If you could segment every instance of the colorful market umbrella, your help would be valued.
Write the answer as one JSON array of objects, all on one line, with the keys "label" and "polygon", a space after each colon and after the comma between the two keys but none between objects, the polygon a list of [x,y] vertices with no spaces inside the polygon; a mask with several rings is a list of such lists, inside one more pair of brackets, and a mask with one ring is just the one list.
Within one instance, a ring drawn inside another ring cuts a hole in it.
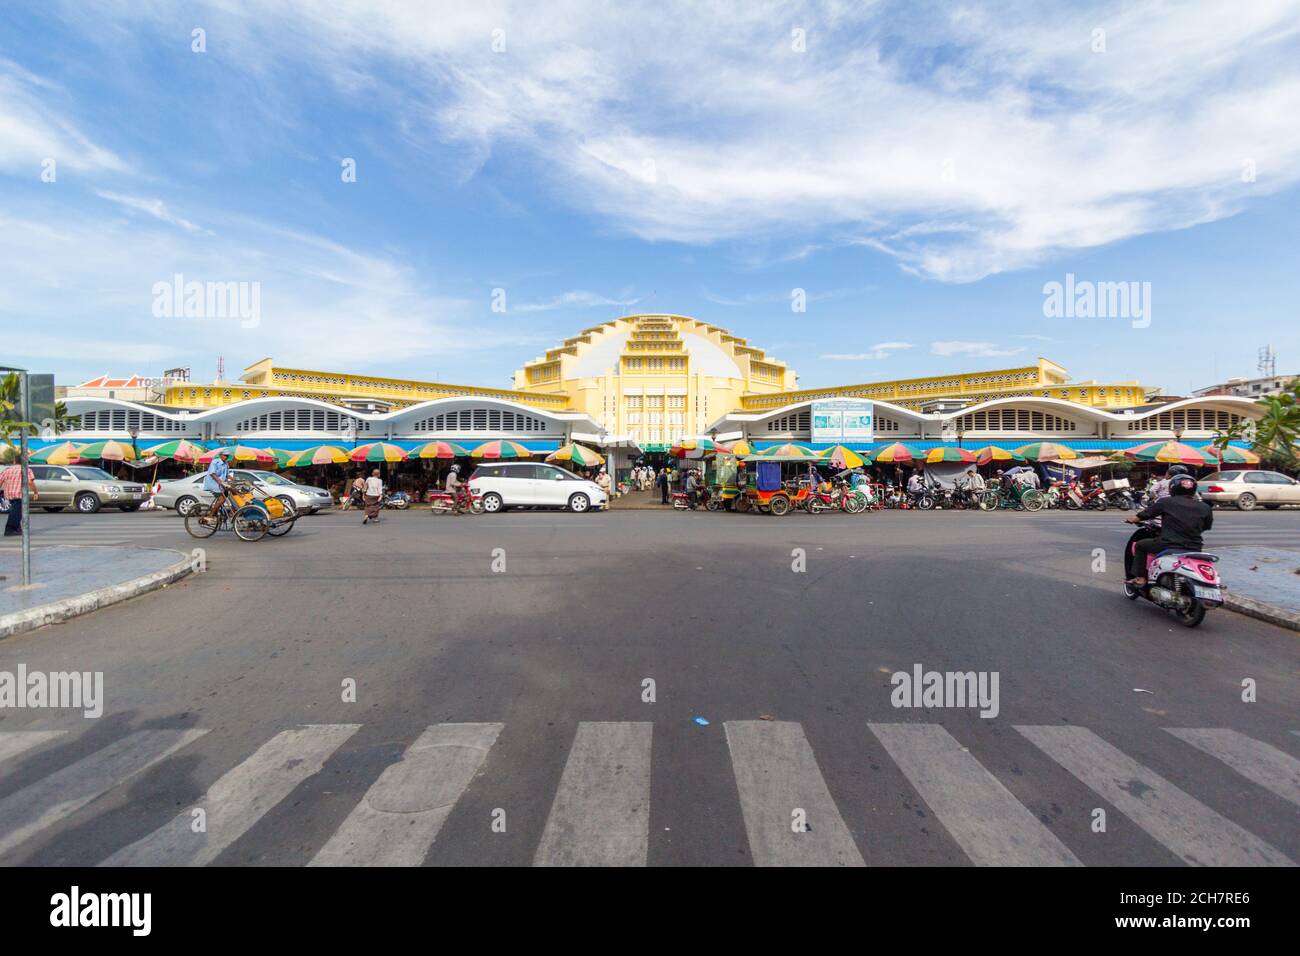
[{"label": "colorful market umbrella", "polygon": [[472,457],[490,459],[526,458],[533,454],[528,448],[517,442],[506,440],[497,440],[488,442],[478,446],[471,453]]},{"label": "colorful market umbrella", "polygon": [[146,449],[145,455],[171,459],[186,463],[195,463],[207,450],[206,446],[184,439],[177,439],[156,445]]},{"label": "colorful market umbrella", "polygon": [[81,446],[78,451],[78,458],[85,460],[135,461],[139,457],[131,444],[112,440],[104,440]]},{"label": "colorful market umbrella", "polygon": [[867,459],[858,453],[842,445],[836,445],[821,452],[818,457],[823,458],[834,467],[844,469],[861,467],[867,463]]},{"label": "colorful market umbrella", "polygon": [[197,464],[208,465],[223,450],[228,451],[229,460],[233,462],[251,462],[258,465],[269,466],[275,466],[277,462],[276,456],[266,449],[240,445],[234,445],[211,449],[199,456]]},{"label": "colorful market umbrella", "polygon": [[398,462],[406,460],[409,456],[405,450],[398,446],[389,443],[377,442],[359,446],[349,454],[349,459],[354,462]]},{"label": "colorful market umbrella", "polygon": [[1247,449],[1230,446],[1221,449],[1213,445],[1207,445],[1200,449],[1208,460],[1216,464],[1227,464],[1240,465],[1245,464],[1256,465],[1260,463],[1260,456]]},{"label": "colorful market umbrella", "polygon": [[288,466],[288,462],[292,459],[294,453],[287,450],[274,448],[265,449],[272,454],[276,461],[277,467],[284,468]]},{"label": "colorful market umbrella", "polygon": [[286,463],[287,467],[302,467],[315,465],[344,464],[350,461],[350,452],[336,446],[328,445],[320,445],[307,448],[290,455]]},{"label": "colorful market umbrella", "polygon": [[771,459],[775,460],[782,459],[788,460],[795,459],[811,459],[817,457],[816,453],[808,447],[792,443],[787,443],[782,445],[774,446],[762,450],[749,457],[757,459]]},{"label": "colorful market umbrella", "polygon": [[593,450],[576,443],[568,443],[545,458],[546,462],[559,461],[569,461],[581,467],[594,467],[604,464],[605,458]]},{"label": "colorful market umbrella", "polygon": [[680,459],[698,459],[711,456],[720,452],[727,453],[727,446],[710,439],[701,438],[684,440],[673,444],[669,451],[670,456]]},{"label": "colorful market umbrella", "polygon": [[996,445],[988,445],[974,451],[977,464],[983,466],[995,461],[1024,461],[1024,456]]},{"label": "colorful market umbrella", "polygon": [[748,440],[741,439],[727,446],[719,445],[720,449],[729,454],[737,456],[747,456],[755,454],[756,450]]},{"label": "colorful market umbrella", "polygon": [[1173,464],[1177,463],[1197,466],[1216,465],[1216,460],[1200,450],[1177,441],[1153,441],[1123,450],[1124,457],[1136,461]]},{"label": "colorful market umbrella", "polygon": [[442,441],[432,441],[411,450],[408,454],[409,458],[432,459],[448,459],[458,457],[469,457],[470,452],[458,444]]},{"label": "colorful market umbrella", "polygon": [[1035,462],[1047,460],[1066,460],[1079,458],[1078,453],[1066,446],[1053,442],[1037,442],[1025,445],[1015,449],[1015,453],[1027,460]]},{"label": "colorful market umbrella", "polygon": [[67,465],[79,459],[79,446],[67,441],[54,445],[50,445],[30,453],[29,458],[29,463],[35,463],[55,465]]},{"label": "colorful market umbrella", "polygon": [[961,463],[977,463],[977,457],[972,451],[955,447],[937,447],[930,450],[925,457],[926,463],[956,462]]},{"label": "colorful market umbrella", "polygon": [[909,463],[923,457],[920,451],[901,443],[892,443],[874,451],[871,455],[877,464],[903,463]]}]

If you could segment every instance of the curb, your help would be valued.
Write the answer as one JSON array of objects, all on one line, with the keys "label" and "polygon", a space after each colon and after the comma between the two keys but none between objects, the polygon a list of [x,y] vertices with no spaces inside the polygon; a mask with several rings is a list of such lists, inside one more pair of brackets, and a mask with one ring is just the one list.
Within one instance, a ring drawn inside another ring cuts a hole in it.
[{"label": "curb", "polygon": [[192,569],[192,559],[187,555],[167,568],[124,582],[55,601],[22,611],[0,616],[0,639],[54,623],[58,623],[166,586],[190,573]]},{"label": "curb", "polygon": [[1288,610],[1225,590],[1223,606],[1227,609],[1295,631],[1300,631],[1300,613]]}]

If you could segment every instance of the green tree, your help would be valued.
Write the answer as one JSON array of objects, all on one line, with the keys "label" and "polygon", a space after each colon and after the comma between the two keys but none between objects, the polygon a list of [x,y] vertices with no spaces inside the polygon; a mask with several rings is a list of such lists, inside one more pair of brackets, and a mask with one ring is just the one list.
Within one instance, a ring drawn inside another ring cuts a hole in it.
[{"label": "green tree", "polygon": [[1215,439],[1215,446],[1225,448],[1231,440],[1249,441],[1253,451],[1263,459],[1289,469],[1300,467],[1297,455],[1297,444],[1300,440],[1300,377],[1296,377],[1279,394],[1263,397],[1254,404],[1262,408],[1262,416],[1257,420],[1243,420]]},{"label": "green tree", "polygon": [[21,397],[21,381],[18,373],[10,372],[0,379],[0,437],[11,450],[16,447],[13,437],[21,428],[31,428],[29,423],[16,419]]}]

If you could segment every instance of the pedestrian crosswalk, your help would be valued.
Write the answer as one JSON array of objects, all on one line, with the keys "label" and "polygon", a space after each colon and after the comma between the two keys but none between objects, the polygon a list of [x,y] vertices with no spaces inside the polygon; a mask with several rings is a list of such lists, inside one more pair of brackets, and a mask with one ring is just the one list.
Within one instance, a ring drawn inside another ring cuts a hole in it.
[{"label": "pedestrian crosswalk", "polygon": [[[1105,862],[1105,840],[1083,850],[1080,835],[1098,803],[1112,808],[1187,865],[1291,866],[1296,816],[1275,799],[1300,806],[1300,760],[1277,747],[1229,728],[1170,728],[1154,745],[1195,764],[1212,757],[1216,777],[1193,776],[1177,786],[1085,726],[1017,725],[1018,735],[1064,774],[1044,786],[1060,804],[1062,781],[1076,780],[1075,804],[1041,819],[949,729],[939,724],[870,722],[865,726],[920,801],[970,862],[982,866],[1080,866],[1081,858]],[[724,721],[722,728],[749,858],[757,866],[863,866],[865,858],[907,864],[906,842],[881,830],[893,817],[863,813],[887,797],[867,783],[834,794],[803,725],[795,721]],[[381,772],[331,833],[287,836],[306,845],[308,866],[418,866],[425,861],[465,794],[476,787],[490,793],[503,768],[491,759],[507,726],[500,723],[445,723],[428,726]],[[557,785],[541,804],[545,818],[530,861],[536,866],[643,866],[652,861],[651,786],[656,725],[649,722],[581,722],[574,729]],[[94,861],[104,866],[202,866],[215,861],[278,806],[313,799],[306,784],[349,747],[360,724],[314,724],[275,733],[213,782],[204,794],[140,837]],[[0,864],[22,862],[29,843],[58,843],[62,823],[77,833],[76,815],[115,792],[140,802],[143,787],[165,788],[171,761],[187,777],[204,728],[135,730],[0,798]],[[0,772],[77,741],[61,731],[0,731]],[[1183,788],[1226,783],[1247,793],[1238,821],[1229,818]],[[833,780],[862,778],[868,756],[846,771],[838,745]],[[1287,852],[1252,831],[1282,833]],[[484,839],[490,839],[487,821],[477,821]],[[1263,814],[1288,814],[1270,821]]]}]

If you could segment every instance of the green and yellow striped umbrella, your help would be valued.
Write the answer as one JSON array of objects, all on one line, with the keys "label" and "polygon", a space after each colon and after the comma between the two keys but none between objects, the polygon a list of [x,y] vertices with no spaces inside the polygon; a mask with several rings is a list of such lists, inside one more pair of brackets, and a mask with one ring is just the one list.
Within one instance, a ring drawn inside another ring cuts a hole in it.
[{"label": "green and yellow striped umbrella", "polygon": [[1217,464],[1216,460],[1206,453],[1191,446],[1175,441],[1152,441],[1123,450],[1124,457],[1134,461],[1192,465],[1198,467]]},{"label": "green and yellow striped umbrella", "polygon": [[431,459],[448,459],[458,457],[469,457],[469,451],[458,444],[444,441],[432,441],[412,449],[408,454],[410,458]]},{"label": "green and yellow striped umbrella", "polygon": [[36,463],[54,465],[67,465],[80,458],[78,445],[66,441],[58,444],[47,446],[29,454],[29,463]]},{"label": "green and yellow striped umbrella", "polygon": [[528,448],[517,442],[506,440],[498,440],[485,443],[475,448],[471,453],[472,457],[490,459],[500,459],[523,458],[531,457],[533,453]]},{"label": "green and yellow striped umbrella", "polygon": [[318,445],[291,454],[284,464],[285,467],[300,467],[316,465],[339,464],[344,464],[350,461],[350,452],[337,446],[327,445]]},{"label": "green and yellow striped umbrella", "polygon": [[399,462],[405,460],[409,457],[406,451],[399,446],[381,442],[377,442],[359,446],[349,454],[349,460],[357,463],[368,462]]},{"label": "green and yellow striped umbrella", "polygon": [[819,452],[818,457],[825,460],[834,467],[842,469],[861,467],[867,463],[869,459],[865,458],[860,454],[842,445],[837,445]]},{"label": "green and yellow striped umbrella", "polygon": [[974,451],[977,464],[983,466],[995,461],[1025,461],[1024,457],[1016,452],[994,445],[988,445]]},{"label": "green and yellow striped umbrella", "polygon": [[171,459],[185,463],[195,463],[207,450],[206,446],[184,439],[176,439],[152,446],[145,451],[146,456],[153,456]]},{"label": "green and yellow striped umbrella", "polygon": [[565,445],[545,458],[546,462],[559,461],[569,461],[576,465],[583,467],[594,467],[604,464],[605,460],[600,454],[582,445],[572,442]]},{"label": "green and yellow striped umbrella", "polygon": [[1039,442],[1028,444],[1015,449],[1015,453],[1021,456],[1026,460],[1035,462],[1047,460],[1067,460],[1079,458],[1079,454],[1069,447],[1053,442]]},{"label": "green and yellow striped umbrella", "polygon": [[895,442],[873,451],[872,456],[876,464],[903,463],[910,463],[923,457],[921,452],[902,443]]},{"label": "green and yellow striped umbrella", "polygon": [[775,446],[757,452],[753,457],[760,459],[812,459],[817,457],[816,453],[808,447],[793,443],[788,443]]},{"label": "green and yellow striped umbrella", "polygon": [[955,447],[946,446],[931,449],[925,456],[926,463],[954,462],[959,463],[976,463],[977,457],[972,451]]},{"label": "green and yellow striped umbrella", "polygon": [[85,460],[135,461],[139,457],[131,444],[112,440],[104,440],[81,446],[78,451],[78,458]]},{"label": "green and yellow striped umbrella", "polygon": [[277,457],[267,449],[236,444],[219,448],[210,449],[199,456],[196,463],[206,465],[223,450],[227,452],[229,461],[233,463],[251,462],[261,466],[275,466],[279,463]]},{"label": "green and yellow striped umbrella", "polygon": [[1245,464],[1256,465],[1260,463],[1260,456],[1247,449],[1231,446],[1220,449],[1213,445],[1208,445],[1199,449],[1205,456],[1207,460],[1214,464],[1227,464],[1240,465]]}]

